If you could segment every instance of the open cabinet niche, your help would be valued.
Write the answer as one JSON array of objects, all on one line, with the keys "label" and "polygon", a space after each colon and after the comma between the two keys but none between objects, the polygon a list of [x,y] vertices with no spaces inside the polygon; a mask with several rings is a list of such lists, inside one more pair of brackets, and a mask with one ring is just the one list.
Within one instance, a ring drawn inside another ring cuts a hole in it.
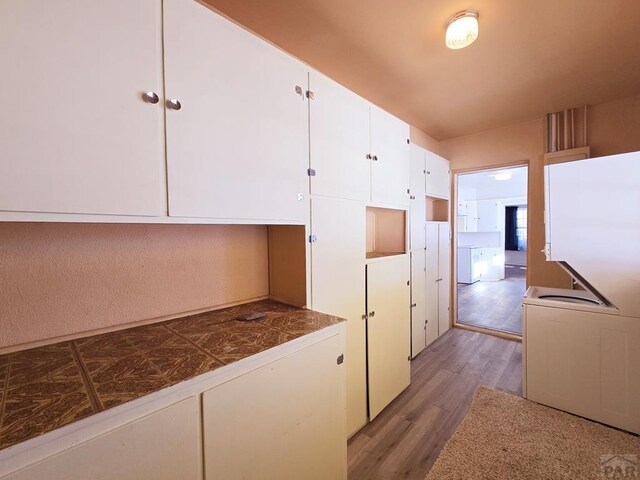
[{"label": "open cabinet niche", "polygon": [[306,242],[305,225],[272,225],[267,227],[268,231],[268,256],[269,278],[269,297],[280,302],[299,307],[305,307],[307,296],[306,267]]},{"label": "open cabinet niche", "polygon": [[367,207],[366,212],[366,259],[395,255],[406,254],[406,210],[391,209],[376,207]]},{"label": "open cabinet niche", "polygon": [[449,200],[430,196],[425,196],[426,208],[426,221],[447,222],[449,221]]},{"label": "open cabinet niche", "polygon": [[0,339],[0,354],[73,338],[123,329],[267,298],[299,307],[305,306],[307,295],[305,226],[279,225],[131,224],[47,223],[6,223],[0,223],[0,244],[4,253],[0,279],[0,302],[6,310],[6,324]]}]

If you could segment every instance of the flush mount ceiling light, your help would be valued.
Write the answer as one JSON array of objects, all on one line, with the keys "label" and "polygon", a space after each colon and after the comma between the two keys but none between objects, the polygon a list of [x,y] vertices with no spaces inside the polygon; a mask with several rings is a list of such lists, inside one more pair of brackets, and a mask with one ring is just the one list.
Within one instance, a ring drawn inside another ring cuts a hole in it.
[{"label": "flush mount ceiling light", "polygon": [[511,173],[507,172],[499,172],[494,175],[495,180],[500,181],[508,180],[511,179],[512,175]]},{"label": "flush mount ceiling light", "polygon": [[479,13],[475,10],[463,10],[451,16],[447,22],[446,31],[446,46],[451,49],[461,49],[466,47],[473,43],[477,38],[478,34],[478,19]]}]

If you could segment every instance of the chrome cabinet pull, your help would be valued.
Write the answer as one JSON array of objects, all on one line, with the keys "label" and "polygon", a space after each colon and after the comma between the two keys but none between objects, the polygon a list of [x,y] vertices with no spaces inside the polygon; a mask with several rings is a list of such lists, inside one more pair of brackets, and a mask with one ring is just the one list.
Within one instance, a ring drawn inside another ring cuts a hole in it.
[{"label": "chrome cabinet pull", "polygon": [[371,311],[368,315],[369,318],[373,318],[375,315],[375,311]]},{"label": "chrome cabinet pull", "polygon": [[180,110],[181,108],[181,103],[176,99],[171,99],[167,101],[167,108],[174,110]]},{"label": "chrome cabinet pull", "polygon": [[142,94],[142,97],[145,102],[152,104],[156,104],[159,102],[159,98],[157,94],[153,91],[149,91]]}]

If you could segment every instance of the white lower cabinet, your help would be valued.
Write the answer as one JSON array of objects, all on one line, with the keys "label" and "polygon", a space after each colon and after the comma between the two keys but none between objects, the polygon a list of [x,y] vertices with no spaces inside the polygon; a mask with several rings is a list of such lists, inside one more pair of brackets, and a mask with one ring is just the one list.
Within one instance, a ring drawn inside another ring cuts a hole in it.
[{"label": "white lower cabinet", "polygon": [[367,318],[369,411],[371,421],[410,384],[410,353],[411,343],[410,320],[410,256],[406,254],[378,260],[367,264]]},{"label": "white lower cabinet", "polygon": [[427,346],[427,326],[426,307],[425,303],[426,297],[426,251],[424,250],[415,250],[411,252],[411,356],[413,358]]},{"label": "white lower cabinet", "polygon": [[205,480],[259,479],[264,480],[303,479],[346,479],[346,441],[344,395],[344,367],[337,358],[344,352],[344,339],[342,335],[335,335],[291,355],[259,368],[203,393],[203,423]]},{"label": "white lower cabinet", "polygon": [[[177,479],[196,480],[201,479],[200,433],[199,429],[200,413],[198,397],[194,396],[138,419],[113,430],[75,445],[68,449],[60,448],[60,452],[7,476],[2,480],[33,480],[37,479],[58,480],[66,480],[77,478],[96,480],[173,480]],[[62,440],[58,445],[62,446],[66,441]]]},{"label": "white lower cabinet", "polygon": [[450,328],[450,237],[449,223],[441,222],[427,222],[426,229],[426,292],[427,344],[431,343],[434,339],[443,334]]},{"label": "white lower cabinet", "polygon": [[438,286],[438,331],[440,336],[450,328],[450,309],[451,269],[450,234],[450,225],[447,223],[439,223],[438,228],[438,273],[439,277]]}]

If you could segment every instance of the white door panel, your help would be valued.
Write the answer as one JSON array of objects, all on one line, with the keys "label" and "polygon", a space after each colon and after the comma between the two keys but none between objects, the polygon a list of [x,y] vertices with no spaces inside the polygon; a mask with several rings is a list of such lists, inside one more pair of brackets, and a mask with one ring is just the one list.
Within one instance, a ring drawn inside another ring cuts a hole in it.
[{"label": "white door panel", "polygon": [[369,103],[352,92],[324,76],[312,71],[310,75],[310,88],[315,98],[310,102],[311,166],[315,171],[315,175],[310,178],[311,194],[366,201],[370,201],[370,177],[371,161],[366,157],[370,152]]},{"label": "white door panel", "polygon": [[439,336],[439,318],[438,311],[439,291],[438,287],[439,283],[439,268],[438,270],[439,254],[438,246],[439,240],[439,231],[438,224],[433,222],[426,222],[426,297],[425,301],[427,328],[427,345],[429,344]]},{"label": "white door panel", "polygon": [[164,13],[166,90],[168,98],[178,99],[183,107],[179,110],[167,109],[167,149],[169,192],[169,215],[176,216],[276,220],[284,220],[299,223],[305,219],[307,203],[302,196],[308,190],[306,172],[308,157],[307,101],[304,95],[308,81],[307,70],[301,63],[193,0],[164,0]]},{"label": "white door panel", "polygon": [[321,312],[338,316],[347,320],[347,345],[345,356],[347,375],[347,431],[350,436],[367,422],[366,374],[366,324],[362,317],[365,312],[365,207],[362,203],[326,197],[314,197],[311,201],[311,230],[318,240],[311,244],[312,309]]},{"label": "white door panel", "polygon": [[445,198],[450,198],[450,184],[449,161],[431,152],[427,151],[426,154],[426,168],[427,172],[426,181],[426,189],[427,195],[435,196]]},{"label": "white door panel", "polygon": [[410,275],[410,259],[408,254],[391,259],[367,264],[367,303],[369,314],[367,322],[368,355],[369,403],[369,413],[371,421],[410,384],[410,288],[408,284]]},{"label": "white door panel", "polygon": [[[0,163],[0,210],[43,212],[132,215],[161,215],[166,213],[164,159],[162,57],[162,24],[160,0],[89,2],[61,0],[49,5],[33,0],[4,0],[0,5],[0,63],[5,67],[0,78],[0,90],[3,94],[3,113],[0,117],[0,147],[3,159]],[[159,96],[157,104],[145,103],[141,95],[149,90]]]},{"label": "white door panel", "polygon": [[412,343],[411,354],[413,358],[426,347],[426,311],[425,307],[426,295],[425,249],[420,250],[415,250],[411,252],[411,318],[411,335]]},{"label": "white door panel", "polygon": [[411,146],[410,169],[410,190],[411,194],[410,203],[410,245],[412,250],[425,248],[425,223],[426,215],[425,192],[425,150],[413,144]]},{"label": "white door panel", "polygon": [[438,311],[439,335],[441,335],[450,328],[450,237],[449,224],[441,223],[438,230],[438,252],[439,278],[441,279],[438,283]]},{"label": "white door panel", "polygon": [[409,201],[408,191],[410,183],[410,156],[408,140],[409,136],[409,126],[403,122],[375,106],[371,106],[371,152],[374,156],[371,166],[371,195],[373,204],[389,204],[407,206]]}]

